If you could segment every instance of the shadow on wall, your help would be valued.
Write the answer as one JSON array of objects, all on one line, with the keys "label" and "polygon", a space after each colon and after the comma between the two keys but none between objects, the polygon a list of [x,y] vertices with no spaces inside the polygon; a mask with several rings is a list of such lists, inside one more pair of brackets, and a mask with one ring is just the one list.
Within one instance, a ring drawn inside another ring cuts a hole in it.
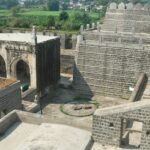
[{"label": "shadow on wall", "polygon": [[86,81],[85,81],[83,76],[84,74],[85,73],[81,73],[78,68],[79,66],[77,67],[75,63],[74,64],[73,80],[73,84],[76,94],[76,96],[80,97],[85,98],[91,99],[94,95],[93,90],[94,92],[94,85],[92,86],[91,84],[90,87]]}]

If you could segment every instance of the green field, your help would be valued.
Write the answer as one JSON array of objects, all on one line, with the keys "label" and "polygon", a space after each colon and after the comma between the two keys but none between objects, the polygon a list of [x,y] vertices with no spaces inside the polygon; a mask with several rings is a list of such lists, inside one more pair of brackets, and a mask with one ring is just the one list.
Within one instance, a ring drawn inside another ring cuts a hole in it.
[{"label": "green field", "polygon": [[7,10],[0,10],[0,16],[11,16],[11,11]]},{"label": "green field", "polygon": [[[46,11],[31,9],[27,10],[24,11],[26,12],[21,12],[17,14],[20,16],[52,16],[56,17],[59,16],[59,15],[61,11]],[[12,12],[11,14],[11,10],[0,10],[0,16],[11,16]],[[90,16],[94,19],[98,19],[99,17],[99,13],[91,12],[88,13],[89,15]],[[73,10],[69,10],[67,11],[69,15],[73,12],[75,11]],[[81,13],[83,12],[82,10]]]},{"label": "green field", "polygon": [[59,16],[59,13],[61,12],[57,11],[26,11],[28,12],[19,13],[19,15],[26,16]]},{"label": "green field", "polygon": [[[59,15],[61,11],[43,11],[39,10],[41,11],[37,10],[39,11],[33,10],[35,11],[31,10],[33,11],[22,12],[24,13],[19,13],[19,15],[24,16],[52,16],[56,17],[59,16]],[[90,17],[92,17],[94,19],[98,19],[99,17],[99,13],[91,12],[92,13],[88,13]],[[73,12],[75,11],[67,11],[69,15]],[[82,14],[82,11],[81,12]]]},{"label": "green field", "polygon": [[[18,13],[14,12],[14,10],[0,10],[0,27],[3,28],[8,28],[6,27],[15,28],[30,28],[31,25],[35,25],[39,31],[42,31],[46,29],[62,30],[67,31],[78,31],[80,27],[81,23],[82,25],[86,25],[87,23],[91,24],[89,23],[95,22],[100,20],[102,13],[90,12],[86,12],[86,14],[84,14],[84,11],[80,10],[67,10],[67,12],[69,15],[70,16],[67,21],[65,21],[59,20],[59,16],[61,12],[62,11],[45,11],[41,9],[29,8],[31,9],[21,8],[18,12]],[[54,17],[49,17],[52,16]]]}]

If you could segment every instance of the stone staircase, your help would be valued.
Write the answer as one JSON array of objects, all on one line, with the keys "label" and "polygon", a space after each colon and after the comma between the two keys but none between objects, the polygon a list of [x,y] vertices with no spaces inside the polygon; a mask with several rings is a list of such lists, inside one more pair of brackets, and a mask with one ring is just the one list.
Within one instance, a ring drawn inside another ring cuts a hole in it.
[{"label": "stone staircase", "polygon": [[145,90],[142,97],[142,100],[148,100],[149,99],[150,101],[150,80],[148,80]]}]

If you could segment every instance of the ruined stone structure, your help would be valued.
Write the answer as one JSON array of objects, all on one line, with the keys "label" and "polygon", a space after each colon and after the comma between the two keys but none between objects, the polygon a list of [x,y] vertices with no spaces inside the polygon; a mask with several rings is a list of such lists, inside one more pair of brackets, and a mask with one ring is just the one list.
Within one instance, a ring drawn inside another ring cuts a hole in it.
[{"label": "ruined stone structure", "polygon": [[31,88],[36,89],[42,95],[50,91],[51,86],[56,84],[60,77],[60,42],[59,37],[49,36],[44,36],[36,35],[35,29],[33,29],[32,34],[22,33],[1,33],[0,36],[0,75],[5,77],[14,78],[15,78],[21,81],[21,83],[29,83],[31,87]]},{"label": "ruined stone structure", "polygon": [[[38,35],[49,36],[59,36],[60,38],[61,57],[60,58],[61,64],[60,62],[61,73],[73,74],[73,70],[74,60],[75,55],[74,52],[76,48],[77,39],[77,35],[71,34],[59,34],[53,33],[49,31],[44,31],[42,32],[37,32]],[[2,33],[27,33],[32,32],[27,29],[23,31],[22,30],[14,29],[4,29],[3,28]]]},{"label": "ruined stone structure", "polygon": [[[118,5],[112,2],[107,10],[103,25],[100,26],[98,22],[97,25],[92,24],[91,28],[88,24],[85,30],[82,25],[81,30],[81,34],[78,38],[77,46],[76,61],[74,72],[74,83],[76,91],[79,95],[88,96],[93,96],[94,94],[109,95],[118,97],[129,98],[130,94],[129,87],[134,87],[141,73],[146,73],[149,78],[150,74],[150,24],[150,14],[149,5],[141,6],[143,5],[138,4],[134,6],[130,3],[126,5],[122,3]],[[95,30],[95,25],[97,27]]]},{"label": "ruined stone structure", "polygon": [[21,101],[21,97],[20,82],[10,79],[2,78],[0,78],[0,116],[1,118],[4,114],[5,115],[11,111],[15,109],[21,109],[22,107]]},{"label": "ruined stone structure", "polygon": [[132,146],[132,148],[136,148],[142,150],[149,150],[150,146],[150,121],[149,117],[150,111],[150,102],[148,99],[147,101],[143,101],[126,104],[96,110],[96,111],[93,117],[93,135],[94,141],[105,145],[124,146]]}]

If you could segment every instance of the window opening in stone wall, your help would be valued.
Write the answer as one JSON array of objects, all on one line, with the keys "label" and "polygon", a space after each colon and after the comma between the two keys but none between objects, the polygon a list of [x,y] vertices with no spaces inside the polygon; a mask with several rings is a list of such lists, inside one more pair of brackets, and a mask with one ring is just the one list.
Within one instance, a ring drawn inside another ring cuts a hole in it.
[{"label": "window opening in stone wall", "polygon": [[141,144],[141,139],[143,124],[142,122],[136,121],[132,119],[122,119],[121,134],[121,147],[132,149],[139,149]]},{"label": "window opening in stone wall", "polygon": [[148,137],[150,135],[150,131],[147,131],[146,134]]},{"label": "window opening in stone wall", "polygon": [[113,128],[115,126],[113,125],[115,124],[111,123],[110,122],[109,127]]}]

